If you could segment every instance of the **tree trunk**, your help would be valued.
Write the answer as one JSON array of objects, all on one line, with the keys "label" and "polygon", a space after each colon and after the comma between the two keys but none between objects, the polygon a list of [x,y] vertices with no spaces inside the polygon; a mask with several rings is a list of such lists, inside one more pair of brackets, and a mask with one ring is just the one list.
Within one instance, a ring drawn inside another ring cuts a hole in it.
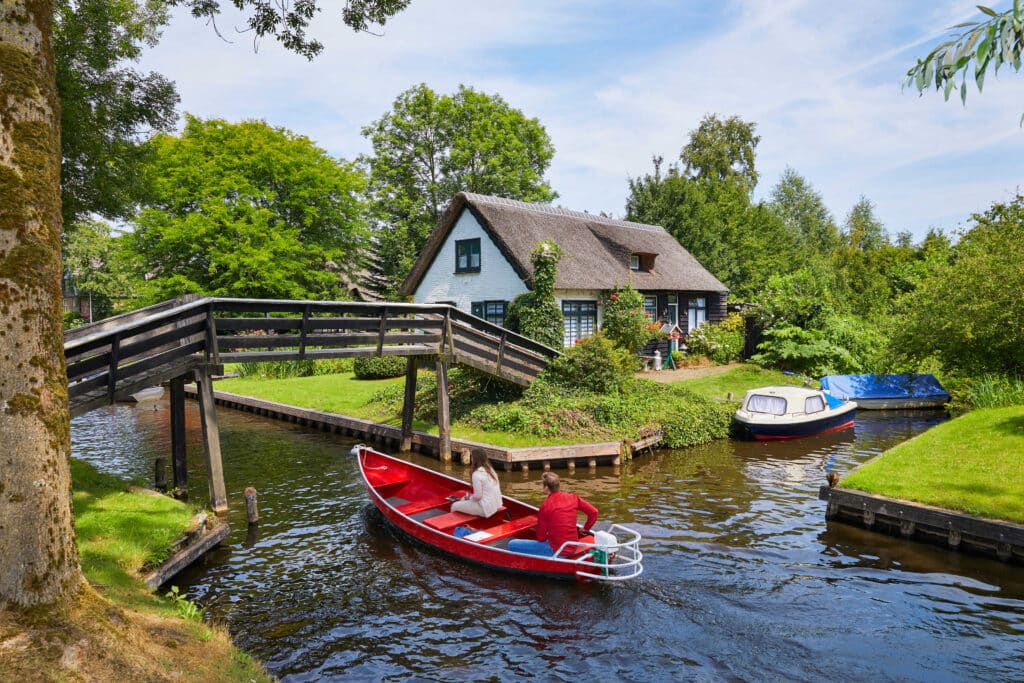
[{"label": "tree trunk", "polygon": [[51,39],[53,3],[45,0],[0,0],[0,606],[26,607],[56,603],[69,598],[80,585],[81,574],[74,532],[69,468],[70,434],[61,309],[60,142],[59,113]]}]

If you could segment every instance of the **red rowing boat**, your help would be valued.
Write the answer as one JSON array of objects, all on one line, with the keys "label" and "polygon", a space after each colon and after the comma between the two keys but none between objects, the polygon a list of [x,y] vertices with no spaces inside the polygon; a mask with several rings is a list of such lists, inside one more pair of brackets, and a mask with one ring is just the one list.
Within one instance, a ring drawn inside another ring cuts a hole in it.
[{"label": "red rowing boat", "polygon": [[639,547],[640,535],[631,529],[614,523],[609,529],[581,536],[578,541],[567,541],[555,556],[547,557],[509,551],[506,546],[512,538],[536,538],[537,507],[503,496],[503,506],[491,517],[485,518],[451,511],[451,503],[471,490],[471,486],[465,482],[379,452],[359,444],[351,450],[356,455],[369,496],[388,522],[415,539],[459,559],[497,569],[537,576],[573,580],[621,581],[639,576],[643,570]]}]

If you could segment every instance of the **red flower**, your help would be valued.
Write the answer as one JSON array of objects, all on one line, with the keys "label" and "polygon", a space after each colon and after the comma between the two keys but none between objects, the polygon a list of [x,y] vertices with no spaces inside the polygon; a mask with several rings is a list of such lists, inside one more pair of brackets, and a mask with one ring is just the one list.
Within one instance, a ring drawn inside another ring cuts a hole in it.
[{"label": "red flower", "polygon": [[616,303],[619,299],[617,294],[613,293],[611,296],[611,300]]}]

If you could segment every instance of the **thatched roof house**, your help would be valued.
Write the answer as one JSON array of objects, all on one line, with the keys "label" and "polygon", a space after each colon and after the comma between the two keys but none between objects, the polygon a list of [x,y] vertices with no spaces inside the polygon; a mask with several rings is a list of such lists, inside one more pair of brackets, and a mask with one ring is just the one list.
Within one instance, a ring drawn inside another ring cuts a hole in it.
[{"label": "thatched roof house", "polygon": [[566,343],[596,330],[601,318],[599,302],[602,292],[629,283],[646,295],[645,307],[653,318],[663,318],[688,330],[704,321],[723,319],[728,288],[714,277],[662,227],[618,220],[556,207],[470,193],[459,193],[450,203],[401,289],[418,302],[448,302],[500,324],[507,302],[532,285],[531,251],[539,241],[551,240],[565,252],[558,266],[555,288],[567,319]]}]

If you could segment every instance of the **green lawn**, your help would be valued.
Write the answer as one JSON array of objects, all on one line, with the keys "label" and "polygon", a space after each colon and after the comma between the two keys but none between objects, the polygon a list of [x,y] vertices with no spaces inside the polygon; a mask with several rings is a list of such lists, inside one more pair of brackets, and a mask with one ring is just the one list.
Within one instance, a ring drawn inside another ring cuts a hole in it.
[{"label": "green lawn", "polygon": [[[219,381],[215,385],[216,390],[269,400],[275,402],[394,425],[401,425],[400,412],[381,412],[378,406],[370,403],[370,399],[379,391],[391,386],[404,386],[404,377],[379,380],[362,380],[348,374],[329,375],[275,379],[241,378]],[[580,442],[569,438],[546,438],[502,432],[486,431],[454,421],[451,426],[453,438],[475,441],[508,448],[527,447],[546,445],[565,445]],[[437,423],[415,420],[413,426],[416,431],[437,434]]]},{"label": "green lawn", "polygon": [[183,534],[188,525],[193,512],[187,505],[167,496],[128,491],[128,483],[120,478],[101,473],[88,463],[72,458],[71,465],[76,533],[83,570],[90,583],[101,590],[110,599],[134,607],[173,613],[168,603],[149,592],[140,577],[140,570],[149,565],[156,565],[167,558],[174,541]]},{"label": "green lawn", "polygon": [[791,375],[786,375],[779,371],[765,369],[753,364],[746,364],[726,372],[694,379],[684,380],[672,383],[676,386],[682,386],[687,389],[711,398],[726,399],[730,392],[733,396],[733,400],[740,401],[747,390],[760,387],[775,385],[802,385],[803,381],[799,378]]},{"label": "green lawn", "polygon": [[890,497],[914,501],[978,516],[1024,523],[1024,405],[1005,408],[979,409],[936,427],[898,446],[870,461],[842,479],[841,486]]}]

